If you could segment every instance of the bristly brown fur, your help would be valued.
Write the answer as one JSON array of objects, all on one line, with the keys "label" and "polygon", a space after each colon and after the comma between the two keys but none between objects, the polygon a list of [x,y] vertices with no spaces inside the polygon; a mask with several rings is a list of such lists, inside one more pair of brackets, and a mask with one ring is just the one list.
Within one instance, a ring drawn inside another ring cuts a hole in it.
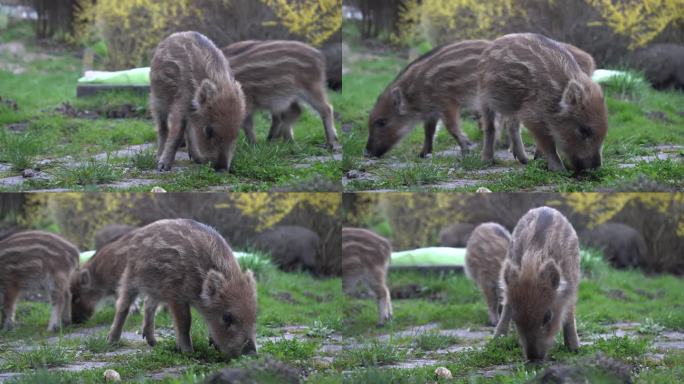
[{"label": "bristly brown fur", "polygon": [[302,42],[286,40],[274,40],[268,41],[249,40],[232,44],[222,49],[230,63],[236,78],[242,86],[246,101],[246,118],[243,126],[249,142],[255,142],[252,117],[254,111],[261,109],[269,110],[272,115],[272,125],[268,136],[269,140],[278,139],[293,140],[292,126],[301,113],[299,102],[308,103],[320,116],[325,130],[327,143],[330,148],[339,149],[339,144],[335,130],[333,110],[326,93],[326,61],[322,52]]},{"label": "bristly brown fur", "polygon": [[17,299],[20,291],[36,289],[48,289],[53,308],[48,327],[48,331],[57,331],[61,325],[67,325],[71,323],[70,314],[71,295],[69,289],[69,280],[73,272],[78,268],[79,258],[79,253],[77,248],[67,240],[55,234],[47,232],[31,230],[16,232],[0,241],[0,289],[3,293],[3,300],[1,329],[11,329],[13,326]]},{"label": "bristly brown fur", "polygon": [[489,320],[492,325],[498,324],[500,299],[499,284],[499,279],[501,266],[506,257],[507,250],[510,242],[510,234],[507,229],[497,223],[490,222],[478,225],[471,234],[467,242],[465,264],[465,270],[468,277],[476,282],[487,302]]},{"label": "bristly brown fur", "polygon": [[191,159],[199,163],[212,163],[216,169],[229,169],[235,149],[237,137],[245,115],[245,106],[244,97],[240,84],[235,79],[229,64],[219,49],[206,37],[196,32],[179,32],[169,36],[158,45],[152,58],[150,74],[151,92],[150,102],[158,133],[158,168],[162,171],[169,170],[174,160],[175,153],[183,138],[185,138]]},{"label": "bristly brown fur", "polygon": [[151,346],[156,343],[154,335],[154,309],[160,301],[167,304],[175,322],[177,347],[183,352],[193,351],[190,335],[190,307],[196,307],[207,323],[212,341],[226,357],[233,358],[245,353],[256,353],[255,335],[256,329],[256,287],[251,271],[242,271],[228,244],[213,228],[189,219],[158,220],[135,231],[130,243],[126,266],[121,279],[118,292],[117,311],[108,338],[110,342],[118,342],[131,303],[139,293],[146,296],[143,330],[143,336]]},{"label": "bristly brown fur", "polygon": [[378,325],[381,325],[392,318],[392,310],[390,293],[386,283],[386,279],[391,253],[391,245],[388,240],[368,230],[359,228],[342,228],[342,262],[341,266],[344,292],[352,295],[361,281],[370,288],[378,300],[379,317]]},{"label": "bristly brown fur", "polygon": [[[593,65],[593,60],[581,54],[580,50],[536,34],[524,33],[506,35],[497,39],[483,52],[479,64],[479,98],[481,123],[485,136],[482,154],[483,160],[492,161],[495,130],[494,118],[497,112],[505,117],[520,120],[533,135],[539,151],[547,159],[550,170],[559,171],[565,169],[558,153],[565,157],[576,171],[599,167],[602,161],[601,157],[602,143],[608,130],[606,106],[600,86],[592,81],[587,72]],[[519,133],[513,139],[518,141]],[[516,146],[523,145],[519,141]]]},{"label": "bristly brown fur", "polygon": [[579,243],[574,228],[562,214],[553,208],[541,207],[528,211],[518,222],[514,230],[501,273],[500,282],[504,292],[503,309],[496,330],[496,336],[506,333],[511,319],[515,322],[519,338],[526,356],[530,360],[540,360],[544,358],[556,335],[562,327],[566,347],[574,351],[580,347],[575,325],[575,306],[580,275],[579,268]]}]

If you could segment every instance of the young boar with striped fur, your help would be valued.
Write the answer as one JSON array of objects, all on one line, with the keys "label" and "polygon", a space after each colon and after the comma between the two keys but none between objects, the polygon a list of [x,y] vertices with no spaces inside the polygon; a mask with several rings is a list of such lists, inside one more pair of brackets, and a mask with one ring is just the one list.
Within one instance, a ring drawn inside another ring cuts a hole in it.
[{"label": "young boar with striped fur", "polygon": [[476,283],[485,297],[488,307],[489,322],[493,325],[498,324],[500,299],[499,284],[499,278],[501,266],[505,259],[510,240],[510,234],[507,229],[499,224],[490,222],[478,225],[471,234],[467,244],[465,263],[465,271],[467,276]]},{"label": "young boar with striped fur", "polygon": [[365,152],[367,156],[380,157],[394,146],[413,129],[417,123],[424,122],[425,140],[420,156],[423,157],[432,152],[432,144],[437,122],[441,119],[450,133],[457,141],[463,153],[467,152],[471,142],[461,130],[460,121],[460,110],[474,108],[477,91],[477,69],[481,54],[491,43],[484,40],[473,40],[454,43],[436,48],[415,60],[399,73],[378,98],[369,116],[368,124],[369,134]]},{"label": "young boar with striped fur", "polygon": [[146,295],[143,330],[143,336],[152,347],[156,342],[154,335],[154,311],[147,308],[155,308],[160,301],[166,303],[174,320],[176,335],[176,344],[181,353],[193,352],[190,335],[191,319],[190,306],[195,307],[207,323],[211,341],[226,358],[235,358],[242,354],[256,353],[255,334],[256,324],[256,291],[255,282],[251,271],[243,272],[225,239],[212,228],[193,220],[186,219],[158,220],[135,231],[130,241],[127,263],[120,281],[115,317],[107,339],[111,343],[118,342],[130,307],[137,295]]},{"label": "young boar with striped fur", "polygon": [[282,40],[266,41],[247,40],[223,48],[223,52],[230,62],[236,78],[240,82],[245,95],[247,112],[243,126],[249,142],[256,142],[253,126],[253,114],[256,110],[263,109],[270,111],[272,115],[272,124],[268,140],[280,138],[287,140],[293,140],[292,126],[301,113],[300,102],[308,103],[321,117],[326,135],[326,140],[329,147],[336,150],[340,149],[334,123],[333,109],[327,98],[326,89],[326,61],[324,55],[318,50],[302,42]]},{"label": "young boar with striped fur", "polygon": [[20,292],[26,290],[44,289],[48,291],[52,305],[52,311],[47,330],[53,332],[59,330],[61,324],[65,326],[71,323],[70,312],[71,297],[69,289],[69,280],[73,272],[78,268],[79,258],[79,251],[74,245],[56,234],[40,231],[20,231],[12,234],[0,240],[0,290],[3,294],[2,320],[1,329],[11,329],[14,324],[16,304]]},{"label": "young boar with striped fur", "polygon": [[184,137],[191,159],[199,163],[210,163],[217,169],[229,169],[235,151],[237,137],[245,115],[244,96],[239,83],[235,79],[227,60],[218,48],[205,36],[196,32],[179,32],[169,36],[157,46],[151,64],[150,74],[151,96],[151,107],[158,133],[158,170],[163,171],[170,170],[178,148]]},{"label": "young boar with striped fur", "polygon": [[119,282],[127,263],[128,254],[131,250],[131,239],[136,231],[131,230],[105,244],[81,267],[79,271],[72,275],[70,286],[72,296],[71,315],[73,323],[82,323],[88,320],[94,313],[98,303],[106,298],[115,296]]},{"label": "young boar with striped fur", "polygon": [[492,161],[495,130],[494,121],[496,112],[502,114],[504,118],[517,118],[534,136],[537,147],[546,159],[550,170],[559,171],[565,169],[558,153],[562,154],[576,171],[599,167],[602,161],[601,156],[602,144],[608,129],[606,108],[601,88],[584,72],[567,46],[537,34],[525,33],[506,35],[497,39],[483,52],[479,65],[479,98],[481,118],[485,137],[482,154],[483,160]]},{"label": "young boar with striped fur", "polygon": [[386,283],[386,277],[391,255],[391,245],[388,240],[368,230],[359,228],[342,228],[342,262],[341,266],[344,292],[350,295],[354,294],[359,282],[362,282],[371,289],[378,301],[379,317],[378,325],[382,325],[392,318],[392,309],[390,293]]},{"label": "young boar with striped fur", "polygon": [[513,232],[506,259],[501,269],[500,281],[504,292],[503,309],[496,329],[495,336],[506,334],[511,318],[515,323],[519,339],[527,359],[531,361],[543,360],[553,343],[555,336],[562,326],[565,346],[572,351],[577,351],[579,344],[575,322],[575,308],[580,275],[578,238],[573,227],[561,213],[549,207],[540,207],[528,211],[518,222]]},{"label": "young boar with striped fur", "polygon": [[126,234],[137,228],[137,227],[128,225],[116,224],[110,224],[105,226],[98,230],[95,234],[95,249],[98,250],[105,246],[107,244],[112,242]]}]

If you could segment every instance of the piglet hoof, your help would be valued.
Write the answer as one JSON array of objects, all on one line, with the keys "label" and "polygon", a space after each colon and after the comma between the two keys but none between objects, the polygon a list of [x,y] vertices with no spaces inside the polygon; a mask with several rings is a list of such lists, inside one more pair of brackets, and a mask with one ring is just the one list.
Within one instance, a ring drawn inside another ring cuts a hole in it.
[{"label": "piglet hoof", "polygon": [[161,172],[168,171],[171,169],[171,165],[163,162],[159,162],[157,168],[158,171]]},{"label": "piglet hoof", "polygon": [[526,165],[528,162],[528,160],[526,156],[515,156],[516,158],[521,164]]},{"label": "piglet hoof", "polygon": [[1,330],[6,331],[10,331],[14,329],[14,324],[15,323],[7,321],[9,322],[5,322],[0,329]]},{"label": "piglet hoof", "polygon": [[142,336],[150,347],[154,347],[155,346],[157,342],[155,337],[153,334],[149,334],[145,332]]},{"label": "piglet hoof", "polygon": [[424,158],[429,157],[427,156],[431,154],[431,151],[428,151],[424,150],[420,152],[419,156],[420,158]]},{"label": "piglet hoof", "polygon": [[558,163],[549,162],[548,165],[548,170],[554,172],[561,172],[565,170],[565,168],[562,164]]},{"label": "piglet hoof", "polygon": [[335,142],[337,143],[330,144],[329,147],[334,153],[338,153],[341,152],[342,148],[342,147],[339,143]]}]

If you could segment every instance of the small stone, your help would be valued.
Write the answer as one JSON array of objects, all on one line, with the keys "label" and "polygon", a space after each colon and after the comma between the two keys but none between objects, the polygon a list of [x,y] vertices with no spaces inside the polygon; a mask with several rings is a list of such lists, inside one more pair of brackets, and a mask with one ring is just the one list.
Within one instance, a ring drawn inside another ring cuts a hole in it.
[{"label": "small stone", "polygon": [[452,379],[453,377],[451,371],[445,367],[438,367],[435,371],[435,375],[438,379],[442,378],[447,379]]},{"label": "small stone", "polygon": [[117,381],[115,382],[121,381],[121,379],[120,375],[117,371],[110,369],[108,369],[104,371],[104,377],[105,381]]},{"label": "small stone", "polygon": [[30,169],[24,169],[22,172],[22,177],[27,178],[32,178],[35,174],[34,170],[29,168]]},{"label": "small stone", "polygon": [[485,187],[479,187],[476,191],[476,193],[491,193],[493,192],[489,189]]},{"label": "small stone", "polygon": [[164,189],[158,186],[156,186],[152,188],[150,192],[155,193],[164,193],[168,192]]}]

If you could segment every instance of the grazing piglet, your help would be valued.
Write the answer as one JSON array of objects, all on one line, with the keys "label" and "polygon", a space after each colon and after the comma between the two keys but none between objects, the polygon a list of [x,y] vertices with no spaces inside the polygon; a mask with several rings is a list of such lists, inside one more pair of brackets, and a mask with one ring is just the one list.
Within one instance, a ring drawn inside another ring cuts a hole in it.
[{"label": "grazing piglet", "polygon": [[564,167],[558,153],[566,157],[576,171],[600,167],[602,144],[608,129],[606,108],[601,88],[583,70],[567,46],[537,34],[525,33],[506,35],[495,40],[482,54],[479,64],[479,99],[481,119],[484,135],[482,159],[492,162],[495,132],[494,115],[499,112],[505,118],[515,118],[522,122],[534,137],[537,147],[546,159],[551,171],[562,171]]},{"label": "grazing piglet", "polygon": [[360,281],[372,290],[378,300],[379,316],[378,325],[382,325],[392,318],[392,310],[390,293],[386,283],[386,277],[391,255],[391,245],[388,240],[368,230],[359,228],[342,228],[342,262],[341,266],[344,292],[349,295],[353,295]]},{"label": "grazing piglet", "polygon": [[218,48],[205,36],[196,32],[179,32],[169,36],[158,45],[152,58],[150,74],[151,96],[150,102],[158,133],[158,170],[163,171],[170,170],[178,147],[185,137],[190,157],[196,162],[201,163],[209,162],[217,169],[229,169],[235,151],[237,137],[245,115],[244,96],[239,83],[235,79],[227,60]]},{"label": "grazing piglet", "polygon": [[493,325],[498,324],[500,295],[499,288],[499,278],[501,266],[505,259],[510,240],[510,234],[507,229],[497,223],[490,222],[478,225],[471,234],[467,244],[465,263],[465,274],[478,285],[486,299],[488,307],[489,322]]},{"label": "grazing piglet", "polygon": [[107,339],[111,343],[118,342],[131,304],[139,293],[146,296],[142,335],[152,347],[157,343],[154,334],[154,309],[160,301],[166,303],[174,319],[176,334],[176,345],[181,352],[193,352],[190,335],[191,319],[190,306],[195,307],[204,318],[208,326],[211,341],[226,358],[235,358],[242,354],[256,353],[255,334],[256,324],[256,291],[255,282],[251,271],[243,272],[225,239],[211,227],[189,219],[158,220],[135,231],[130,243],[127,263],[120,281],[115,317]]},{"label": "grazing piglet", "polygon": [[460,127],[460,110],[464,108],[469,109],[475,106],[478,79],[477,70],[481,54],[491,43],[484,40],[472,40],[459,42],[438,47],[416,59],[400,72],[378,98],[369,116],[368,124],[369,134],[365,152],[367,156],[379,157],[389,150],[411,131],[417,123],[424,122],[425,140],[420,156],[423,157],[432,152],[432,144],[438,120],[442,119],[447,129],[457,141],[463,153],[467,152],[468,148],[471,143]]},{"label": "grazing piglet", "polygon": [[236,78],[240,83],[244,92],[247,112],[243,126],[249,142],[256,142],[253,126],[253,114],[255,110],[262,109],[269,110],[272,114],[272,124],[268,140],[280,138],[288,140],[293,140],[292,126],[302,112],[298,102],[306,102],[321,116],[326,136],[326,140],[329,147],[336,150],[340,149],[334,124],[333,109],[327,98],[326,89],[326,57],[318,50],[302,42],[282,40],[264,41],[247,40],[223,48],[223,52],[230,62]]},{"label": "grazing piglet", "polygon": [[496,329],[495,337],[506,333],[512,318],[515,323],[518,335],[527,359],[533,361],[543,360],[556,335],[562,327],[566,347],[574,352],[580,347],[575,325],[575,307],[580,274],[579,262],[579,242],[574,228],[562,214],[556,210],[548,207],[540,207],[528,211],[518,222],[513,232],[506,259],[501,269],[500,282],[504,291],[503,300],[503,309]]},{"label": "grazing piglet", "polygon": [[441,230],[439,234],[440,241],[440,245],[444,247],[457,247],[455,248],[465,247],[471,234],[475,227],[475,225],[467,223],[455,223]]},{"label": "grazing piglet", "polygon": [[17,299],[20,291],[25,290],[44,289],[48,291],[52,305],[52,311],[47,330],[53,332],[59,330],[60,326],[70,324],[70,313],[71,295],[69,289],[69,280],[72,273],[78,268],[79,258],[79,251],[72,243],[53,233],[32,230],[13,233],[0,241],[0,291],[4,291],[1,329],[9,329],[13,327]]},{"label": "grazing piglet", "polygon": [[131,250],[131,240],[135,234],[134,230],[126,233],[99,248],[93,256],[77,272],[72,275],[70,286],[72,296],[71,315],[73,323],[82,323],[88,320],[93,314],[98,303],[105,298],[115,296],[119,282],[127,263],[128,254]]},{"label": "grazing piglet", "polygon": [[95,249],[99,250],[105,245],[119,238],[125,234],[137,228],[137,227],[128,225],[116,224],[110,224],[105,226],[98,230],[95,234]]},{"label": "grazing piglet", "polygon": [[318,257],[321,244],[319,236],[310,229],[299,226],[275,226],[264,231],[258,234],[255,239],[254,246],[258,249],[269,252],[274,263],[282,269],[286,271],[303,270],[316,271]]}]

